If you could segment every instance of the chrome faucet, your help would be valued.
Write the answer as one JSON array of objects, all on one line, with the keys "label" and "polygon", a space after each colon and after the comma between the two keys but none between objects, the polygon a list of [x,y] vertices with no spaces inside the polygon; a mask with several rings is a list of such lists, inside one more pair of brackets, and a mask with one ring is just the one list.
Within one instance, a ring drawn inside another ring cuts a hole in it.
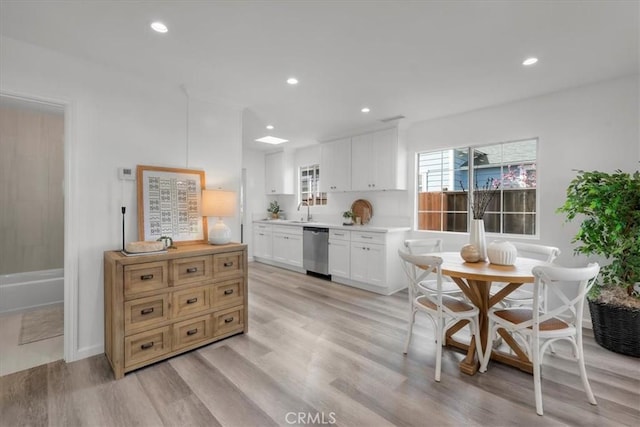
[{"label": "chrome faucet", "polygon": [[302,206],[306,206],[307,208],[307,215],[306,220],[308,223],[311,219],[311,217],[308,203],[304,201],[300,202],[297,208],[297,211],[300,211],[300,209]]}]

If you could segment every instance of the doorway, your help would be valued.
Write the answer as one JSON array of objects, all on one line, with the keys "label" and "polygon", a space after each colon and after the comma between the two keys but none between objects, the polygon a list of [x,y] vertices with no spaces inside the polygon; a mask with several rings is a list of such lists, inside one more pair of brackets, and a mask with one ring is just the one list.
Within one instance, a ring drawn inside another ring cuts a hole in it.
[{"label": "doorway", "polygon": [[5,375],[64,358],[65,235],[65,203],[63,187],[65,172],[65,107],[62,105],[2,94],[0,98],[0,172],[2,176],[0,190],[0,316],[0,375]]}]

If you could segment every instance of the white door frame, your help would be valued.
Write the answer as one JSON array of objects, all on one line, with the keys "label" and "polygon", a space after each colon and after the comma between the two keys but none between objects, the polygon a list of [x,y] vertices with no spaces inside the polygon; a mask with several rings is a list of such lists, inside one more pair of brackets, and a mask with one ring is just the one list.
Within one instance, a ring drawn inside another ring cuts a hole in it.
[{"label": "white door frame", "polygon": [[77,305],[78,295],[78,251],[76,235],[77,213],[75,198],[75,152],[76,106],[75,101],[49,98],[37,95],[28,94],[2,89],[0,95],[6,97],[23,101],[54,105],[64,109],[64,177],[63,185],[64,205],[64,335],[63,339],[64,345],[64,360],[69,363],[78,359],[78,317],[78,309]]}]

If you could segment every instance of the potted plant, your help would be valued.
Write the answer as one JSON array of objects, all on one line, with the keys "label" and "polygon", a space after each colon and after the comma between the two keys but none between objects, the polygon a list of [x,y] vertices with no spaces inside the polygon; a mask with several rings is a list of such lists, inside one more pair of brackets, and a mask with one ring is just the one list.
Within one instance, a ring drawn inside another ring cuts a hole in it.
[{"label": "potted plant", "polygon": [[626,173],[618,170],[613,173],[579,171],[576,178],[572,180],[567,190],[567,200],[557,211],[566,214],[566,220],[571,221],[579,215],[582,221],[578,232],[572,241],[581,243],[574,252],[578,254],[602,256],[611,262],[601,269],[600,282],[593,286],[588,299],[596,342],[602,346],[615,352],[640,357],[640,296],[638,292],[640,285],[640,172]]},{"label": "potted plant", "polygon": [[281,210],[279,205],[277,201],[275,200],[270,202],[269,208],[267,210],[271,215],[271,219],[278,219],[279,213]]},{"label": "potted plant", "polygon": [[343,225],[352,225],[355,218],[355,215],[353,211],[352,210],[348,210],[348,211],[343,212],[343,218],[345,219],[345,223],[344,221]]}]

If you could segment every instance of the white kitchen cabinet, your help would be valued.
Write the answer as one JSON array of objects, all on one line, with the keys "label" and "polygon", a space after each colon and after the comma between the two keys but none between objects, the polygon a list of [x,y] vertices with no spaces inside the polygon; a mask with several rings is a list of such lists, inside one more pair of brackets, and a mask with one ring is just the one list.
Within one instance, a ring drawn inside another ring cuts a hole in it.
[{"label": "white kitchen cabinet", "polygon": [[346,278],[350,278],[350,231],[331,229],[329,236],[329,273],[334,279],[338,277]]},{"label": "white kitchen cabinet", "polygon": [[301,227],[289,226],[274,226],[273,231],[273,261],[289,265],[293,267],[302,268],[303,264],[303,236]]},{"label": "white kitchen cabinet", "polygon": [[351,258],[351,279],[357,281],[365,283],[372,286],[381,287],[386,283],[386,249],[385,245],[359,242],[351,242],[350,252]]},{"label": "white kitchen cabinet", "polygon": [[294,178],[295,178],[292,153],[284,151],[265,155],[265,193],[271,195],[290,195],[294,194]]},{"label": "white kitchen cabinet", "polygon": [[406,189],[406,153],[404,147],[399,138],[398,129],[391,128],[352,137],[351,142],[351,189],[355,191],[378,190],[397,190]]},{"label": "white kitchen cabinet", "polygon": [[[329,228],[329,272],[332,281],[385,295],[389,295],[407,286],[407,280],[402,269],[397,251],[402,247],[407,228],[393,228],[376,231],[367,230],[368,227],[347,227],[335,225],[322,225]],[[257,221],[254,224],[254,257],[256,261],[302,273],[307,273],[303,267],[303,224],[281,224]]]},{"label": "white kitchen cabinet", "polygon": [[351,190],[351,138],[346,138],[326,143],[321,145],[321,169],[320,190],[323,192],[334,192],[347,191]]},{"label": "white kitchen cabinet", "polygon": [[272,231],[272,226],[267,224],[254,224],[253,241],[253,258],[260,258],[269,260],[273,258]]},{"label": "white kitchen cabinet", "polygon": [[[406,287],[407,283],[403,273],[397,252],[402,246],[404,239],[404,230],[398,229],[387,232],[351,231],[349,247],[349,276],[332,276],[333,281],[378,293],[388,295]],[[330,243],[330,260],[333,245]]]}]

